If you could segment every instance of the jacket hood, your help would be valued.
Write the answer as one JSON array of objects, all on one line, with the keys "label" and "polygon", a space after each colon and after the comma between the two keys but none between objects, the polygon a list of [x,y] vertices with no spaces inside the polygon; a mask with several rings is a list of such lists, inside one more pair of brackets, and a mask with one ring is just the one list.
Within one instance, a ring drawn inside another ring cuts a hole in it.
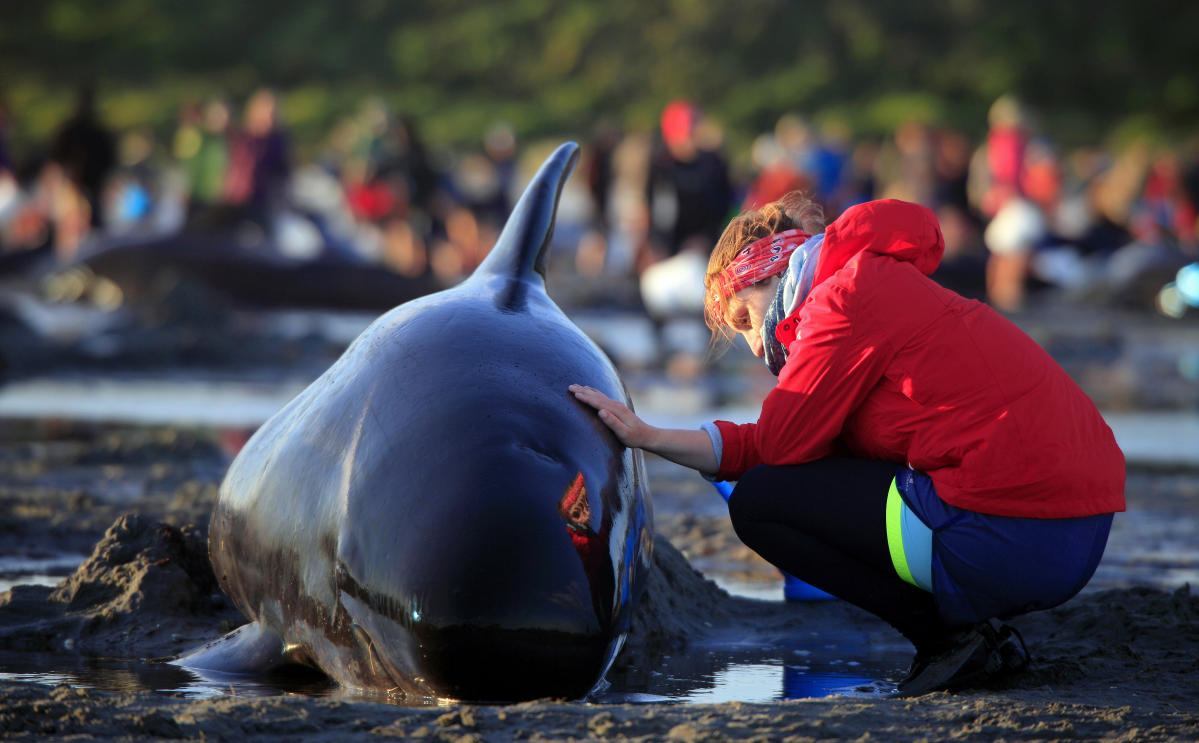
[{"label": "jacket hood", "polygon": [[927,276],[937,268],[944,252],[944,240],[934,213],[923,205],[892,199],[867,202],[850,207],[826,229],[824,244],[814,283],[819,284],[841,268],[860,252],[870,252],[890,256],[898,260],[910,263]]}]

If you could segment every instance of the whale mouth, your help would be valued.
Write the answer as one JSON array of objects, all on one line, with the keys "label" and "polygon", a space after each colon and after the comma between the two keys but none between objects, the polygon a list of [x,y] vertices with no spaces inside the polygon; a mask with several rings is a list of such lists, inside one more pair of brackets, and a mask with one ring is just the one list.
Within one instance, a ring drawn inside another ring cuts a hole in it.
[{"label": "whale mouth", "polygon": [[508,703],[543,698],[580,698],[587,694],[597,682],[595,670],[603,665],[609,650],[609,638],[599,634],[579,634],[549,629],[484,627],[473,625],[454,625],[441,627],[423,627],[416,634],[420,649],[418,659],[424,686],[439,697],[474,703]]},{"label": "whale mouth", "polygon": [[473,703],[510,703],[542,698],[582,698],[600,682],[624,633],[617,636],[594,622],[567,623],[556,617],[528,613],[519,623],[501,625],[482,616],[445,621],[431,619],[414,606],[396,614],[396,604],[383,597],[358,592],[346,580],[341,600],[352,622],[353,637],[365,651],[372,683],[415,697],[449,699]]}]

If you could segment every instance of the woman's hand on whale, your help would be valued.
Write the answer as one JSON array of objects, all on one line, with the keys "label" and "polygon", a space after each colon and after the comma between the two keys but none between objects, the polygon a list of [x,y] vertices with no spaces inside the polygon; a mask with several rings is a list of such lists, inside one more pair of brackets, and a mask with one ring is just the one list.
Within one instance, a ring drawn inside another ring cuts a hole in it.
[{"label": "woman's hand on whale", "polygon": [[647,450],[672,461],[708,474],[714,473],[720,468],[711,440],[705,430],[665,429],[647,424],[623,403],[613,400],[598,390],[587,386],[575,384],[568,388],[575,398],[596,409],[600,420],[608,426],[622,443],[629,447]]},{"label": "woman's hand on whale", "polygon": [[613,400],[598,390],[587,386],[571,385],[568,390],[574,394],[575,398],[597,409],[599,418],[608,426],[622,443],[631,448],[649,448],[653,440],[654,428],[643,421],[623,403]]}]

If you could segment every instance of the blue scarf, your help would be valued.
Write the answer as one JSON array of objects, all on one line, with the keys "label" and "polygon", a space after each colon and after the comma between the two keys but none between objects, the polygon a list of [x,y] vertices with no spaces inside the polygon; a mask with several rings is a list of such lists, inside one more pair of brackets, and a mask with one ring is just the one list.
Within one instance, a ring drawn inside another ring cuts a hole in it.
[{"label": "blue scarf", "polygon": [[787,360],[787,351],[775,336],[775,329],[780,322],[791,314],[803,303],[811,289],[824,237],[821,233],[812,237],[792,253],[787,268],[782,275],[776,294],[765,315],[761,332],[765,354],[765,363],[773,375],[778,376]]}]

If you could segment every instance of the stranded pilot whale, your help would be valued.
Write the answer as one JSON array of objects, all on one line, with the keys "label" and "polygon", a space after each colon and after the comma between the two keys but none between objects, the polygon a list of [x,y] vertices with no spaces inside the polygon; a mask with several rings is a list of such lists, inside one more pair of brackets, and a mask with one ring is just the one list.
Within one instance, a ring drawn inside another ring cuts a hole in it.
[{"label": "stranded pilot whale", "polygon": [[651,505],[640,452],[623,447],[593,412],[566,392],[570,383],[583,382],[622,402],[628,399],[614,366],[545,293],[544,262],[561,190],[577,159],[577,144],[567,142],[552,154],[529,184],[486,261],[459,286],[405,303],[378,318],[326,372],[261,427],[234,460],[223,481],[210,524],[209,553],[220,586],[252,623],[174,662],[201,670],[245,674],[293,661],[315,666],[345,686],[467,701],[504,701],[584,695],[599,684],[623,642],[652,552]]}]

